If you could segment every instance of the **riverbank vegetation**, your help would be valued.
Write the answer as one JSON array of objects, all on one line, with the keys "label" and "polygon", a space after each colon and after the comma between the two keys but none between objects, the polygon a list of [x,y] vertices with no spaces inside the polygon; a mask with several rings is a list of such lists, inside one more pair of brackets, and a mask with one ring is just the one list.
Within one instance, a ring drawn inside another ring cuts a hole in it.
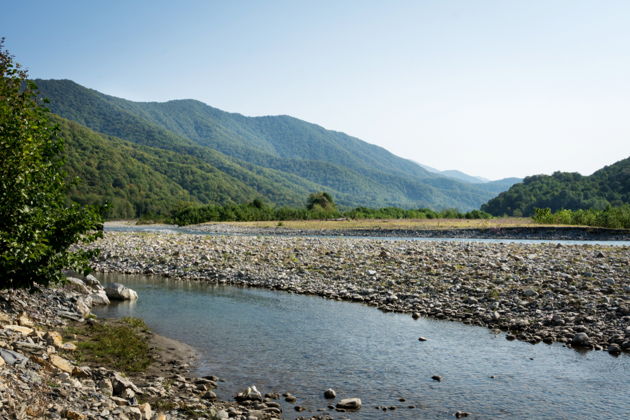
[{"label": "riverbank vegetation", "polygon": [[438,211],[426,208],[418,209],[405,209],[393,207],[388,207],[376,209],[361,207],[343,211],[337,209],[331,196],[324,192],[310,194],[305,208],[287,207],[276,207],[269,205],[258,199],[246,204],[220,206],[216,205],[196,206],[188,206],[175,210],[166,221],[179,225],[186,225],[210,222],[220,222],[275,221],[280,222],[287,221],[345,219],[437,219],[441,218],[462,219],[487,219],[492,218],[490,214],[477,210],[463,213],[453,209]]},{"label": "riverbank vegetation", "polygon": [[148,328],[142,319],[126,317],[120,320],[110,321],[93,321],[89,323],[67,328],[65,332],[66,337],[82,337],[77,346],[77,351],[73,355],[78,361],[96,366],[103,366],[130,374],[144,371],[153,360],[147,339]]},{"label": "riverbank vegetation", "polygon": [[66,196],[67,188],[66,175],[63,169],[63,140],[59,135],[59,128],[51,119],[49,111],[37,101],[37,87],[27,79],[27,74],[3,47],[3,39],[0,40],[0,288],[33,287],[35,283],[42,285],[62,280],[62,268],[88,269],[89,255],[82,251],[71,251],[72,244],[96,239],[102,229],[101,215],[95,207],[68,203]]},{"label": "riverbank vegetation", "polygon": [[532,218],[536,223],[547,224],[576,225],[622,229],[630,229],[630,204],[616,207],[609,207],[603,210],[590,209],[586,210],[561,210],[554,212],[549,208],[541,209],[537,208]]}]

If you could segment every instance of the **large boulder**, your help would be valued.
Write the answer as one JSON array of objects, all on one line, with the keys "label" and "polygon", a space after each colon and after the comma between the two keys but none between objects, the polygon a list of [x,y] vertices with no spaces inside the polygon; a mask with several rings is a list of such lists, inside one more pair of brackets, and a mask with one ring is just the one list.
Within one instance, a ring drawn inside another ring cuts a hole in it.
[{"label": "large boulder", "polygon": [[67,290],[75,291],[77,293],[86,295],[90,293],[89,289],[86,285],[81,279],[73,277],[66,277],[66,282],[64,286]]},{"label": "large boulder", "polygon": [[104,289],[93,293],[89,296],[91,299],[93,305],[106,305],[110,304],[110,300],[107,295],[106,291]]},{"label": "large boulder", "polygon": [[113,283],[105,288],[106,296],[111,300],[136,300],[138,297],[137,293],[133,290],[119,283]]}]

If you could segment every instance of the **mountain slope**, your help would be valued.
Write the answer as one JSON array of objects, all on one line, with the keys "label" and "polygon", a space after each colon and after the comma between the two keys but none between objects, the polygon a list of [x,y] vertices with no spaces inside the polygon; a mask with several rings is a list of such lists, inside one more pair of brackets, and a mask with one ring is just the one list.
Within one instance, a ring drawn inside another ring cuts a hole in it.
[{"label": "mountain slope", "polygon": [[630,202],[630,157],[596,171],[591,176],[583,176],[577,173],[557,172],[550,176],[540,175],[525,178],[523,182],[513,185],[509,190],[502,193],[482,206],[483,210],[495,215],[504,215],[528,216],[533,214],[535,208],[549,208],[553,211],[564,209],[576,210],[581,209],[604,209],[607,205],[617,206]]},{"label": "mountain slope", "polygon": [[325,190],[333,194],[338,203],[345,206],[453,207],[463,210],[477,208],[497,193],[484,188],[430,173],[413,162],[400,158],[377,146],[371,145],[353,137],[287,116],[267,117],[248,117],[219,110],[193,100],[181,100],[162,103],[141,103],[108,96],[66,80],[36,80],[42,94],[51,100],[49,106],[53,112],[102,133],[124,139],[134,143],[170,151],[197,159],[251,187],[255,192],[277,204],[301,204],[308,193],[318,190]]}]

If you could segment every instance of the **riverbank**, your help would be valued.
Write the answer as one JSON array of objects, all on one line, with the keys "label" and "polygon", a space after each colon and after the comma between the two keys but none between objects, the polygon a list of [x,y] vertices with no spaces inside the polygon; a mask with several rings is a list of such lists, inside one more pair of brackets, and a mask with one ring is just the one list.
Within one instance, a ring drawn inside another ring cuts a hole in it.
[{"label": "riverbank", "polygon": [[148,352],[142,356],[151,360],[149,366],[137,372],[121,372],[95,360],[81,361],[85,356],[83,344],[94,338],[90,330],[115,328],[118,321],[97,320],[89,313],[98,281],[92,277],[85,282],[75,280],[62,288],[48,288],[32,293],[21,290],[0,290],[0,419],[21,419],[28,418],[47,419],[62,418],[78,420],[89,419],[173,419],[196,418],[221,419],[273,419],[282,417],[277,405],[272,399],[240,402],[218,401],[212,389],[216,388],[220,379],[211,375],[199,378],[191,375],[197,352],[190,346],[153,333],[143,328],[138,339],[147,344]]},{"label": "riverbank", "polygon": [[408,238],[449,238],[541,240],[598,241],[630,241],[630,230],[584,227],[576,227],[558,226],[554,227],[540,226],[506,226],[500,225],[485,227],[454,227],[450,223],[442,227],[428,229],[419,227],[403,228],[392,225],[385,224],[381,227],[351,228],[337,228],[338,224],[326,225],[326,222],[319,222],[319,229],[278,226],[269,226],[259,223],[250,224],[246,223],[214,223],[186,226],[188,230],[214,234],[257,235],[299,237],[309,236],[342,237],[366,237],[377,238],[381,237]]},{"label": "riverbank", "polygon": [[559,342],[582,349],[609,350],[613,355],[630,348],[630,248],[582,245],[421,242],[365,239],[232,236],[209,236],[150,233],[109,233],[96,246],[103,250],[94,267],[99,271],[158,275],[242,286],[260,287],[365,303],[382,309],[478,325],[507,332],[507,338],[532,342]]}]

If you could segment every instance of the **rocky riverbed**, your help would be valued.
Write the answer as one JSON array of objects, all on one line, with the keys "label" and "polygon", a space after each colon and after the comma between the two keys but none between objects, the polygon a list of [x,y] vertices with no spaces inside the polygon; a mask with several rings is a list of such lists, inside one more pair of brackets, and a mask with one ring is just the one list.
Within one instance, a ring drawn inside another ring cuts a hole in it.
[{"label": "rocky riverbed", "polygon": [[191,376],[191,363],[196,352],[184,344],[147,332],[145,339],[149,341],[154,361],[145,372],[127,376],[122,373],[103,366],[83,364],[77,361],[81,337],[63,340],[69,327],[100,322],[90,315],[91,305],[107,303],[103,297],[104,289],[93,276],[82,279],[73,278],[65,287],[40,289],[32,294],[23,290],[0,290],[0,419],[122,419],[149,420],[199,418],[214,420],[225,419],[260,420],[282,418],[280,404],[275,401],[279,396],[265,396],[255,389],[248,389],[233,402],[219,401],[212,390],[220,385],[220,379],[213,376],[197,377]]},{"label": "rocky riverbed", "polygon": [[158,275],[226,284],[274,289],[365,303],[387,311],[405,312],[417,317],[424,316],[478,325],[507,332],[506,337],[536,343],[560,342],[579,349],[607,350],[614,355],[630,349],[630,247],[542,244],[388,241],[367,239],[229,236],[209,236],[157,233],[109,233],[95,245],[103,251],[93,265],[99,271]]},{"label": "rocky riverbed", "polygon": [[[376,237],[425,238],[452,238],[545,240],[600,241],[630,241],[630,229],[615,229],[591,227],[574,227],[570,226],[556,227],[537,226],[529,227],[499,226],[484,228],[445,228],[437,229],[415,228],[406,229],[388,228],[373,229],[369,228],[345,229],[296,229],[279,226],[269,227],[256,227],[235,223],[206,223],[181,227],[186,230],[217,234],[281,236],[296,237],[307,236]],[[173,225],[151,225],[158,229],[167,227],[178,228]],[[130,226],[120,223],[109,223],[111,227]]]}]

